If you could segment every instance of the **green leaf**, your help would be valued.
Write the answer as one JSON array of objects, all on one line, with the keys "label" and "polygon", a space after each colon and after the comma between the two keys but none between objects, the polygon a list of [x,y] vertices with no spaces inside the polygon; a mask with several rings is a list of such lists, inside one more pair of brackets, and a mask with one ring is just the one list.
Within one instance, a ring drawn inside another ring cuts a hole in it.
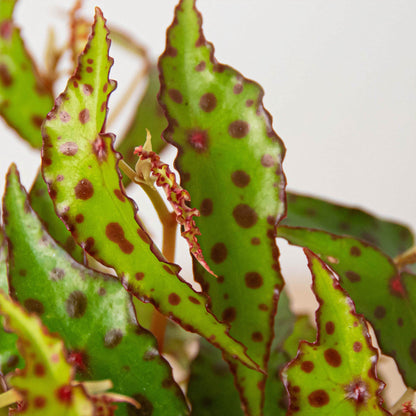
[{"label": "green leaf", "polygon": [[40,172],[39,172],[34,182],[30,191],[30,204],[42,221],[44,226],[49,233],[73,258],[79,262],[83,262],[84,256],[82,248],[77,244],[61,219],[56,215],[53,203],[48,194],[48,189]]},{"label": "green leaf", "polygon": [[297,226],[318,229],[340,235],[348,235],[362,240],[374,245],[390,256],[396,256],[412,246],[414,242],[414,237],[408,228],[400,224],[380,219],[360,209],[343,206],[324,200],[295,193],[287,193],[287,216],[282,220],[281,224],[293,227]]},{"label": "green leaf", "polygon": [[[190,379],[188,387],[188,397],[192,405],[193,414],[199,416],[208,416],[216,414],[225,414],[229,416],[242,416],[243,412],[239,399],[238,393],[233,382],[233,377],[229,368],[219,352],[202,339],[199,354],[192,364]],[[279,304],[279,310],[275,322],[275,328],[276,336],[273,341],[270,359],[268,365],[268,376],[265,388],[265,400],[263,414],[269,416],[285,415],[287,410],[286,392],[280,377],[280,373],[284,365],[288,363],[297,350],[297,346],[302,339],[312,339],[316,333],[305,316],[297,318],[291,312],[287,295],[283,292],[280,297]],[[296,344],[296,348],[292,347]]]},{"label": "green leaf", "polygon": [[[23,368],[24,362],[17,349],[16,343],[17,341],[17,337],[14,333],[6,332],[4,329],[4,318],[0,317],[0,323],[1,327],[0,332],[0,370],[2,374],[6,374],[17,368]],[[9,287],[7,275],[7,269],[8,249],[4,233],[2,228],[0,228],[0,289],[5,293],[9,293]]]},{"label": "green leaf", "polygon": [[108,56],[107,32],[102,15],[98,10],[92,35],[88,42],[76,73],[68,82],[66,90],[59,98],[44,127],[43,174],[58,214],[64,221],[74,237],[84,250],[99,261],[114,268],[126,289],[144,302],[152,302],[161,312],[179,323],[187,330],[199,333],[221,348],[250,366],[257,367],[251,359],[246,356],[244,347],[228,336],[228,326],[220,323],[206,308],[207,298],[196,292],[178,276],[179,267],[166,262],[143,228],[137,215],[135,206],[120,187],[120,178],[116,168],[119,156],[112,148],[112,136],[103,133],[108,96],[116,84],[107,77],[112,62]]},{"label": "green leaf", "polygon": [[[269,349],[273,334],[273,319],[279,292],[283,285],[277,261],[278,254],[274,240],[274,227],[284,210],[284,179],[281,169],[281,162],[284,152],[283,144],[271,128],[271,118],[262,106],[263,91],[257,84],[244,78],[240,73],[217,62],[214,57],[212,45],[206,42],[201,27],[201,19],[193,0],[182,0],[177,7],[174,21],[168,32],[166,49],[159,62],[161,73],[160,101],[167,114],[169,125],[163,137],[179,149],[179,155],[176,161],[184,185],[190,194],[192,207],[200,210],[201,216],[196,222],[201,234],[199,241],[206,260],[218,279],[203,271],[201,267],[195,265],[195,276],[211,299],[214,313],[232,324],[230,333],[248,347],[248,354],[266,368]],[[255,373],[230,359],[247,413],[260,414],[263,399],[265,375]]]},{"label": "green leaf", "polygon": [[292,244],[308,248],[322,258],[339,276],[342,287],[348,291],[356,306],[358,313],[362,313],[371,324],[375,330],[380,347],[385,354],[390,355],[395,359],[406,384],[412,387],[416,387],[416,338],[413,330],[416,325],[416,276],[406,273],[400,274],[392,260],[377,249],[362,241],[353,238],[337,236],[326,232],[302,228],[282,227],[278,227],[278,236],[286,239]]},{"label": "green leaf", "polygon": [[[114,386],[114,392],[136,398],[147,409],[152,409],[152,416],[187,414],[187,408],[179,388],[173,381],[170,368],[158,353],[155,341],[152,335],[137,324],[130,296],[115,278],[88,269],[77,263],[48,235],[28,202],[26,193],[20,184],[18,174],[13,166],[8,175],[6,192],[4,200],[5,210],[8,214],[5,219],[6,232],[12,244],[10,255],[10,277],[14,295],[28,310],[40,314],[44,323],[50,331],[59,333],[70,351],[70,358],[77,368],[79,379],[90,380],[111,379]],[[130,415],[124,404],[119,406],[116,415]]]},{"label": "green leaf", "polygon": [[[149,130],[152,136],[152,148],[155,153],[159,153],[167,144],[162,139],[162,131],[166,128],[167,123],[157,99],[157,95],[160,88],[159,73],[156,67],[152,66],[149,72],[147,87],[143,96],[139,103],[135,114],[125,134],[117,144],[117,149],[123,156],[125,162],[133,167],[137,161],[137,157],[133,153],[136,146],[142,144],[146,134],[146,129]],[[128,177],[124,175],[122,183],[126,186],[130,181]]]},{"label": "green leaf", "polygon": [[329,269],[321,260],[310,252],[306,251],[313,278],[313,287],[319,306],[316,316],[318,331],[317,341],[313,343],[301,342],[296,359],[291,362],[285,370],[286,386],[290,395],[289,414],[313,416],[336,415],[350,416],[369,415],[384,415],[388,414],[381,406],[382,400],[379,394],[384,385],[376,379],[375,368],[377,353],[372,346],[365,321],[362,316],[356,314],[353,303]]},{"label": "green leaf", "polygon": [[21,37],[20,31],[13,22],[13,9],[17,0],[1,0],[0,5],[0,114],[13,129],[32,146],[38,148],[42,146],[40,127],[46,115],[53,105],[53,101],[50,89],[45,84],[38,72],[36,66],[27,50]]},{"label": "green leaf", "polygon": [[93,406],[82,387],[74,387],[69,384],[73,381],[74,370],[66,361],[66,354],[62,341],[55,336],[50,335],[37,316],[27,314],[20,306],[9,299],[4,293],[0,290],[0,312],[6,319],[6,328],[16,333],[18,337],[18,346],[26,361],[24,370],[15,372],[8,380],[9,384],[14,387],[22,394],[24,403],[18,414],[50,416],[54,415],[83,416],[93,415]]}]

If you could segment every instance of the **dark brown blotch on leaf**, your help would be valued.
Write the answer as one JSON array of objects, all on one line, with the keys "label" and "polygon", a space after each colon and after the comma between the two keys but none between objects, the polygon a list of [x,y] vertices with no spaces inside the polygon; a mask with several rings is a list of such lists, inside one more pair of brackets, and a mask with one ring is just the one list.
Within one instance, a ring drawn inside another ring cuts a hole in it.
[{"label": "dark brown blotch on leaf", "polygon": [[256,289],[262,286],[263,284],[263,279],[261,275],[257,272],[250,272],[245,275],[245,283],[248,288],[252,289]]},{"label": "dark brown blotch on leaf", "polygon": [[134,245],[129,241],[125,238],[125,234],[123,229],[119,223],[109,223],[106,227],[106,235],[109,239],[111,241],[119,245],[120,249],[127,254],[131,254],[134,249]]},{"label": "dark brown blotch on leaf", "polygon": [[234,185],[241,188],[245,187],[249,184],[251,179],[249,174],[242,170],[236,170],[231,174],[231,178]]},{"label": "dark brown blotch on leaf", "polygon": [[335,329],[335,324],[331,321],[327,321],[325,325],[325,329],[327,334],[332,335],[334,333]]},{"label": "dark brown blotch on leaf", "polygon": [[82,110],[81,110],[79,114],[79,121],[83,124],[87,123],[90,119],[90,114],[88,109],[86,108]]},{"label": "dark brown blotch on leaf", "polygon": [[81,318],[85,314],[87,307],[88,302],[87,297],[83,292],[79,290],[75,290],[70,294],[65,303],[65,307],[68,314],[71,318]]},{"label": "dark brown blotch on leaf", "polygon": [[205,93],[200,99],[199,105],[201,109],[205,112],[211,112],[215,109],[217,105],[217,101],[216,96],[212,93]]},{"label": "dark brown blotch on leaf", "polygon": [[378,319],[383,319],[385,317],[386,313],[386,308],[383,306],[380,305],[376,307],[374,311],[374,316]]},{"label": "dark brown blotch on leaf", "polygon": [[233,216],[236,222],[240,227],[245,228],[249,228],[253,226],[257,223],[258,217],[256,212],[249,205],[245,204],[239,204],[234,208],[233,212]]},{"label": "dark brown blotch on leaf", "polygon": [[229,307],[225,309],[222,314],[222,320],[228,323],[230,323],[234,321],[236,317],[236,309],[233,307]]},{"label": "dark brown blotch on leaf", "polygon": [[248,134],[250,128],[248,123],[242,120],[236,120],[229,125],[228,131],[231,137],[235,138],[240,139],[244,137]]},{"label": "dark brown blotch on leaf", "polygon": [[314,367],[314,365],[312,361],[305,361],[301,363],[301,370],[304,372],[309,373],[313,371]]},{"label": "dark brown blotch on leaf", "polygon": [[104,346],[107,348],[114,348],[122,342],[123,335],[122,331],[119,329],[110,329],[106,334],[104,338]]},{"label": "dark brown blotch on leaf", "polygon": [[35,313],[39,315],[42,315],[44,312],[44,305],[38,300],[31,298],[29,298],[24,301],[24,306],[29,313]]},{"label": "dark brown blotch on leaf", "polygon": [[172,100],[176,103],[180,104],[183,102],[183,98],[181,93],[179,90],[175,89],[169,89],[168,92],[169,95]]},{"label": "dark brown blotch on leaf", "polygon": [[13,82],[13,78],[9,70],[5,64],[0,64],[0,81],[4,87],[9,87]]},{"label": "dark brown blotch on leaf", "polygon": [[227,248],[224,243],[220,242],[214,245],[211,250],[211,258],[214,263],[218,264],[223,262],[227,257],[228,252]]},{"label": "dark brown blotch on leaf", "polygon": [[357,257],[361,255],[361,251],[359,247],[353,246],[352,246],[350,250],[350,254],[353,256]]},{"label": "dark brown blotch on leaf", "polygon": [[206,67],[206,65],[205,61],[201,61],[195,66],[195,70],[198,72],[200,72],[203,71]]},{"label": "dark brown blotch on leaf", "polygon": [[213,203],[211,199],[207,198],[202,201],[202,202],[199,210],[201,215],[204,216],[208,216],[212,214],[213,208]]},{"label": "dark brown blotch on leaf", "polygon": [[328,404],[330,399],[328,393],[324,390],[320,389],[313,391],[310,395],[309,393],[308,400],[309,404],[313,407],[322,407]]},{"label": "dark brown blotch on leaf", "polygon": [[94,193],[94,189],[92,184],[88,179],[84,178],[84,179],[80,180],[74,189],[75,193],[75,195],[77,199],[86,200],[90,199],[93,195]]},{"label": "dark brown blotch on leaf", "polygon": [[361,276],[357,273],[353,271],[347,271],[346,270],[345,275],[352,283],[361,281]]},{"label": "dark brown blotch on leaf", "polygon": [[341,365],[342,361],[342,359],[338,351],[332,348],[328,348],[328,349],[324,351],[324,355],[325,359],[330,366],[334,367],[338,367]]},{"label": "dark brown blotch on leaf", "polygon": [[168,302],[172,305],[176,306],[177,305],[181,302],[181,299],[179,295],[175,293],[170,293],[168,297]]}]

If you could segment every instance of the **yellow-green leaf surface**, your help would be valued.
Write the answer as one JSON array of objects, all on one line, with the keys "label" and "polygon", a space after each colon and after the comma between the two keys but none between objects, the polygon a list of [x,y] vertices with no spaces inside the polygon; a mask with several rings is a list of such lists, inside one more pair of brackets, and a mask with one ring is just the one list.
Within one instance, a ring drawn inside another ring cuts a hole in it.
[{"label": "yellow-green leaf surface", "polygon": [[[13,295],[27,310],[40,314],[43,323],[50,331],[59,333],[69,351],[69,359],[76,367],[78,380],[98,380],[111,379],[114,392],[136,398],[144,408],[152,410],[152,416],[174,416],[187,414],[188,410],[180,390],[172,378],[171,369],[158,353],[155,338],[137,324],[131,297],[116,278],[89,269],[77,263],[48,235],[30,206],[26,192],[21,186],[16,168],[12,165],[7,177],[4,201],[4,225],[10,243],[9,262],[9,281]],[[131,404],[118,404],[115,416],[126,416],[135,410]]]},{"label": "yellow-green leaf surface", "polygon": [[[17,337],[14,333],[6,332],[3,326],[0,329],[0,370],[4,375],[18,367],[20,368],[25,364],[18,351],[16,345]],[[9,288],[7,274],[7,269],[8,249],[4,233],[2,228],[0,228],[0,288],[4,293],[8,294]],[[3,324],[4,319],[2,316],[0,319],[1,324]]]},{"label": "yellow-green leaf surface", "polygon": [[108,96],[115,86],[115,82],[109,80],[108,75],[112,62],[108,55],[109,42],[107,38],[108,33],[101,13],[98,9],[92,33],[75,74],[68,82],[65,92],[59,97],[44,126],[43,174],[58,215],[62,218],[78,243],[92,256],[115,269],[126,289],[144,302],[151,302],[164,314],[178,322],[187,330],[197,332],[228,353],[237,357],[252,367],[257,367],[246,355],[244,346],[229,337],[227,325],[220,323],[206,308],[207,298],[194,290],[178,276],[178,266],[166,262],[143,228],[136,215],[136,208],[120,186],[120,178],[116,167],[120,156],[113,149],[113,136],[104,133]]},{"label": "yellow-green leaf surface", "polygon": [[356,314],[353,303],[330,270],[321,260],[310,252],[306,251],[313,278],[313,289],[320,306],[316,313],[318,333],[317,340],[313,343],[301,342],[297,356],[285,369],[286,387],[289,393],[289,414],[303,416],[380,416],[388,414],[381,406],[382,401],[379,395],[383,385],[375,376],[375,366],[378,352],[372,347],[365,321],[362,316]]},{"label": "yellow-green leaf surface", "polygon": [[278,230],[278,236],[286,239],[292,244],[307,248],[321,257],[339,276],[342,287],[347,290],[354,302],[358,312],[363,314],[375,329],[379,345],[384,354],[390,355],[395,359],[406,384],[412,387],[416,387],[416,338],[413,329],[416,325],[416,276],[408,273],[400,273],[392,259],[384,254],[375,247],[364,242],[350,237],[342,237],[322,231],[305,228],[281,226]]},{"label": "yellow-green leaf surface", "polygon": [[16,388],[23,395],[23,402],[19,414],[51,416],[61,415],[66,416],[93,416],[93,405],[81,387],[74,387],[69,384],[73,381],[74,369],[66,362],[66,354],[62,341],[58,338],[49,334],[37,316],[27,314],[20,306],[9,299],[4,293],[0,290],[0,312],[6,319],[6,327],[18,335],[18,346],[27,363],[23,370],[17,370],[9,379],[10,385]]},{"label": "yellow-green leaf surface", "polygon": [[[284,210],[284,179],[281,168],[284,147],[272,128],[270,115],[264,110],[262,102],[263,91],[257,84],[244,78],[240,73],[215,61],[213,46],[206,41],[202,31],[202,18],[196,9],[194,0],[182,0],[177,7],[174,20],[168,31],[166,49],[159,61],[161,73],[161,90],[159,99],[170,123],[163,137],[179,149],[176,162],[184,187],[190,192],[192,208],[199,209],[201,216],[195,220],[201,232],[199,240],[206,262],[219,278],[212,277],[196,264],[194,268],[195,277],[210,296],[214,313],[231,324],[231,334],[248,346],[248,353],[266,369],[273,332],[273,322],[278,295],[283,285],[277,260],[278,252],[275,246],[274,227]],[[266,376],[249,370],[230,359],[242,401],[248,414],[261,414]]]},{"label": "yellow-green leaf surface", "polygon": [[25,140],[34,147],[40,148],[42,144],[42,138],[40,128],[43,120],[53,105],[53,99],[51,93],[45,85],[37,70],[34,62],[26,49],[19,30],[15,25],[13,19],[13,10],[17,0],[0,0],[0,114],[11,127]]}]

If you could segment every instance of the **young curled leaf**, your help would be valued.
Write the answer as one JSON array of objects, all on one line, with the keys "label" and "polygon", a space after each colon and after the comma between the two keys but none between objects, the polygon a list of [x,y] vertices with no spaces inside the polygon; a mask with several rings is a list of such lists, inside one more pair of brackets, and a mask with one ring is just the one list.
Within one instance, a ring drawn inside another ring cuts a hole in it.
[{"label": "young curled leaf", "polygon": [[353,303],[328,267],[316,256],[305,249],[313,279],[313,289],[319,304],[316,317],[318,331],[317,340],[313,343],[301,342],[297,356],[284,370],[285,383],[289,396],[289,414],[303,416],[331,416],[335,415],[352,416],[381,416],[389,413],[381,407],[382,401],[380,394],[384,384],[376,378],[375,367],[378,352],[372,347],[365,320],[361,315],[356,314]]},{"label": "young curled leaf", "polygon": [[185,238],[189,245],[191,253],[206,270],[213,275],[216,276],[212,271],[206,262],[196,236],[201,234],[193,218],[195,216],[200,216],[199,210],[195,208],[190,208],[186,205],[191,199],[189,193],[179,185],[177,184],[175,174],[170,170],[169,166],[161,161],[159,156],[155,152],[151,151],[145,150],[143,146],[138,146],[134,152],[139,157],[139,161],[136,166],[145,161],[150,161],[150,171],[156,178],[156,184],[163,188],[168,200],[171,204],[176,215],[176,220],[183,228],[181,235]]}]

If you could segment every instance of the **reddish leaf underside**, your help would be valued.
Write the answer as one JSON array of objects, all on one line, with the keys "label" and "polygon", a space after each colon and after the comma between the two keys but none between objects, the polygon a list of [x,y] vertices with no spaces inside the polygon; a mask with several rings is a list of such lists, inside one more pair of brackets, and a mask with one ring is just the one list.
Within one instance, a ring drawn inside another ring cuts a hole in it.
[{"label": "reddish leaf underside", "polygon": [[[278,296],[283,284],[277,261],[278,253],[275,243],[274,227],[284,210],[284,179],[281,168],[284,149],[280,140],[272,129],[270,116],[263,108],[262,100],[263,92],[259,86],[231,68],[220,64],[214,58],[212,45],[206,42],[201,27],[201,19],[193,0],[183,0],[178,5],[173,23],[168,31],[166,49],[159,62],[161,73],[161,89],[159,100],[167,115],[169,125],[163,137],[179,149],[177,165],[184,185],[191,195],[192,207],[199,209],[201,216],[195,219],[201,234],[199,241],[206,260],[210,267],[219,277],[215,279],[195,263],[194,275],[212,300],[212,307],[215,314],[231,324],[231,334],[248,346],[248,352],[266,367],[273,333],[273,320]],[[244,406],[248,414],[261,414],[264,392],[265,376],[254,373],[230,359]]]},{"label": "reddish leaf underside", "polygon": [[107,31],[101,13],[98,9],[92,33],[75,74],[69,81],[66,90],[58,99],[44,126],[43,173],[57,213],[64,221],[74,237],[84,250],[99,261],[114,268],[127,290],[145,302],[151,302],[164,314],[180,323],[185,329],[199,333],[215,344],[253,368],[258,366],[245,354],[245,348],[228,336],[228,326],[220,323],[206,308],[207,298],[196,292],[178,276],[178,266],[167,263],[144,230],[138,218],[135,206],[120,187],[120,178],[116,167],[120,156],[113,150],[113,136],[104,133],[108,97],[116,84],[107,78],[112,61],[108,56],[109,42],[107,38]]},{"label": "reddish leaf underside", "polygon": [[320,306],[316,313],[318,333],[317,340],[313,343],[301,342],[297,356],[285,369],[285,384],[290,396],[289,410],[288,415],[311,416],[315,415],[372,416],[389,414],[381,406],[382,401],[380,395],[383,384],[376,378],[375,371],[377,352],[372,346],[365,321],[362,316],[356,314],[353,303],[330,270],[320,259],[305,249],[313,279],[313,289]]}]

